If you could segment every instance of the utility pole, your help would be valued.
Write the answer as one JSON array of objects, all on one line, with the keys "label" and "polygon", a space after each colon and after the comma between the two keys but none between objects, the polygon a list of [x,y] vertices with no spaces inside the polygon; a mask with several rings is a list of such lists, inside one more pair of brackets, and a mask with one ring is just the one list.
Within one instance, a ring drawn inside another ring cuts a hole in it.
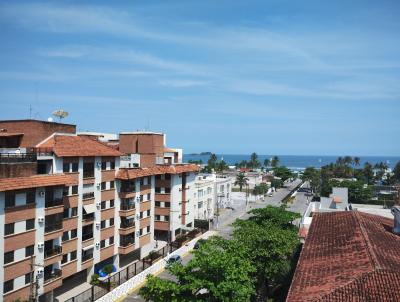
[{"label": "utility pole", "polygon": [[35,269],[35,267],[43,267],[43,265],[37,264],[34,263],[34,257],[35,256],[31,255],[30,260],[30,288],[29,301],[32,302],[36,302],[38,297],[38,288],[39,286],[38,281],[36,276],[36,279],[34,275]]}]

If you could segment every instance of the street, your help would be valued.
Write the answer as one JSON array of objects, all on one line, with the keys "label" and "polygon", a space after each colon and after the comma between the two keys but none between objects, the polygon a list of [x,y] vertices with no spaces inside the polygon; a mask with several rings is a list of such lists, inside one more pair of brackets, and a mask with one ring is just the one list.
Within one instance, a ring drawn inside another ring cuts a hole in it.
[{"label": "street", "polygon": [[[228,239],[232,232],[232,228],[231,224],[238,218],[247,219],[249,215],[246,210],[246,194],[243,192],[232,192],[233,210],[226,210],[222,211],[219,218],[218,227],[213,228],[218,231],[220,236]],[[265,197],[264,201],[256,200],[254,196],[250,195],[248,198],[248,202],[247,210],[258,208],[262,208],[269,205],[279,206],[284,198],[297,186],[302,182],[298,178],[291,183],[285,188],[278,189],[278,191],[273,193],[273,197]],[[289,204],[289,210],[303,214],[307,207],[307,199],[304,193],[297,193],[293,204]],[[126,297],[124,301],[129,302],[146,302],[138,294],[138,290]],[[177,280],[165,269],[159,276],[160,278],[168,280]],[[193,256],[191,253],[183,258],[182,264],[187,264]]]}]

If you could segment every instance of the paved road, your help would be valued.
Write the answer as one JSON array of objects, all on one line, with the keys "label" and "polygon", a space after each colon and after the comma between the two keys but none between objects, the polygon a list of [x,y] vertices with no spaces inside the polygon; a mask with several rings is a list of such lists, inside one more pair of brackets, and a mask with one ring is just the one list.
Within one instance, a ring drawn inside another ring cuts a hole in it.
[{"label": "paved road", "polygon": [[[246,197],[244,192],[232,192],[232,199],[233,202],[232,207],[236,210],[226,210],[222,212],[219,220],[218,227],[219,235],[225,238],[229,238],[232,232],[232,228],[231,224],[238,218],[245,219],[249,217],[246,210]],[[275,192],[272,197],[265,197],[265,201],[257,200],[252,195],[248,199],[249,202],[247,210],[264,207],[267,205],[273,205],[277,206],[281,204],[281,202],[288,194],[292,190],[302,182],[300,180],[296,180],[288,184],[286,188],[282,188]],[[303,193],[298,193],[294,202],[290,207],[291,210],[296,211],[303,214],[307,206],[307,201]],[[138,291],[136,291],[123,300],[126,302],[146,302],[138,295]],[[167,271],[163,271],[159,276],[160,278],[170,280],[176,280],[174,276],[170,275]],[[183,258],[183,264],[185,264],[193,258],[192,253]]]}]

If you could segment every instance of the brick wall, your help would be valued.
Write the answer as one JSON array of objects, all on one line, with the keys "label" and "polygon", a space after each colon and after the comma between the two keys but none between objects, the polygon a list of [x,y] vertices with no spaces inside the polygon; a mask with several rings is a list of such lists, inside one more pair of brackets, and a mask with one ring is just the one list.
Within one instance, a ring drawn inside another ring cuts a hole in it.
[{"label": "brick wall", "polygon": [[0,178],[22,177],[30,176],[38,174],[37,173],[37,163],[35,162],[33,163],[28,163],[0,164]]},{"label": "brick wall", "polygon": [[21,143],[21,147],[33,147],[43,140],[48,137],[52,134],[56,132],[63,133],[76,133],[76,126],[74,125],[42,121],[32,120],[17,120],[13,121],[0,121],[0,129],[4,129],[8,132],[13,133],[24,133]]}]

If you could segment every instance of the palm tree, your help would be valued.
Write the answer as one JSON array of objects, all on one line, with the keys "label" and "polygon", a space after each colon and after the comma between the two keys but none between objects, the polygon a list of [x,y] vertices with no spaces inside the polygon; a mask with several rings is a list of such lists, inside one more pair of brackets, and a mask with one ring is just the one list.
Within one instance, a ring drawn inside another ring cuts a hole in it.
[{"label": "palm tree", "polygon": [[245,174],[241,172],[242,173],[239,173],[236,177],[235,183],[234,184],[235,186],[239,186],[240,192],[242,192],[242,188],[247,185],[248,179],[245,175]]},{"label": "palm tree", "polygon": [[345,165],[348,165],[352,163],[352,161],[353,161],[351,156],[345,156],[343,160]]},{"label": "palm tree", "polygon": [[217,162],[215,168],[217,172],[221,173],[228,169],[228,166],[224,160],[219,161],[221,162]]},{"label": "palm tree", "polygon": [[269,159],[265,159],[264,162],[264,167],[268,168],[266,167],[270,166],[271,161]]},{"label": "palm tree", "polygon": [[355,166],[359,166],[360,164],[360,158],[359,157],[355,157],[354,156],[353,161],[355,165]]},{"label": "palm tree", "polygon": [[260,162],[258,160],[258,156],[255,152],[251,154],[250,162],[250,166],[253,168],[258,168],[260,166]]},{"label": "palm tree", "polygon": [[271,166],[275,168],[276,167],[278,166],[280,161],[278,156],[274,156],[271,161]]}]

